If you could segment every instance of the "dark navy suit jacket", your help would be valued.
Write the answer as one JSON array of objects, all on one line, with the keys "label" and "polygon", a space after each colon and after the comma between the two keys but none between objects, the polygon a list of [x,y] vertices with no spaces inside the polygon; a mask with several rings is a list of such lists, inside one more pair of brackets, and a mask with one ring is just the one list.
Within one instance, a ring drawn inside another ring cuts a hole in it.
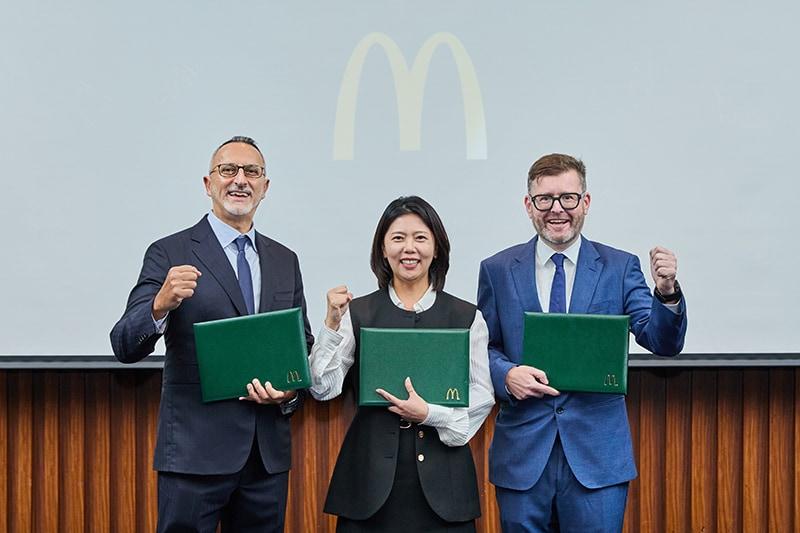
[{"label": "dark navy suit jacket", "polygon": [[[227,474],[238,472],[244,466],[256,437],[265,467],[272,474],[290,469],[291,451],[289,419],[276,405],[261,405],[247,401],[231,400],[202,403],[193,332],[193,323],[245,315],[247,311],[235,273],[205,216],[199,224],[153,243],[146,252],[139,280],[130,294],[125,312],[111,332],[112,347],[117,358],[124,363],[135,362],[151,354],[158,339],[152,317],[152,303],[171,267],[187,264],[195,266],[201,272],[194,295],[169,313],[165,335],[166,349],[154,466],[159,471],[199,474]],[[302,307],[308,346],[313,344],[297,257],[292,251],[275,241],[257,233],[256,240],[262,279],[260,312],[297,307]]]},{"label": "dark navy suit jacket", "polygon": [[[518,490],[528,490],[537,482],[546,464],[557,433],[560,437],[568,463],[579,482],[589,488],[605,487],[633,479],[636,473],[624,396],[620,394],[564,393],[557,397],[531,398],[518,401],[506,393],[505,376],[511,368],[522,363],[523,317],[525,311],[541,312],[535,279],[535,238],[527,243],[511,247],[483,261],[480,267],[478,294],[478,306],[488,324],[490,369],[496,395],[501,401],[489,457],[490,479],[497,486]],[[686,328],[685,304],[683,298],[676,314],[653,298],[646,283],[637,256],[582,238],[569,309],[569,313],[630,315],[630,327],[638,344],[658,355],[675,355],[682,349]]]}]

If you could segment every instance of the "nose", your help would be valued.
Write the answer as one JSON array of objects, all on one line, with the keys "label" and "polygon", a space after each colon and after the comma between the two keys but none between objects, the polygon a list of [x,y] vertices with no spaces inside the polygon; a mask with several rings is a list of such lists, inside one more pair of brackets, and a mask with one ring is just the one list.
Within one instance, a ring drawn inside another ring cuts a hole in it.
[{"label": "nose", "polygon": [[415,242],[413,238],[409,238],[404,241],[404,245],[403,250],[405,252],[414,252],[415,250]]},{"label": "nose", "polygon": [[237,173],[234,177],[234,183],[238,185],[239,186],[245,185],[247,184],[247,180],[244,174],[244,169],[240,167],[240,168],[237,169]]},{"label": "nose", "polygon": [[553,204],[550,210],[551,212],[560,213],[565,212],[560,202],[560,198],[553,201]]}]

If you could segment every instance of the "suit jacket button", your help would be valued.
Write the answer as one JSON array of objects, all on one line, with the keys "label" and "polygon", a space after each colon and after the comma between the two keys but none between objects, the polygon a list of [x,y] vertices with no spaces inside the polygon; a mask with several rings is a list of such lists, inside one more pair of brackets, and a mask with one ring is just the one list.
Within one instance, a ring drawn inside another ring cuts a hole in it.
[{"label": "suit jacket button", "polygon": [[417,458],[419,462],[423,462],[425,458],[426,457],[422,454],[419,454]]},{"label": "suit jacket button", "polygon": [[558,407],[556,410],[556,414],[561,414],[565,411],[563,407]]},{"label": "suit jacket button", "polygon": [[418,433],[418,436],[421,440],[424,436],[424,432],[420,430]]}]

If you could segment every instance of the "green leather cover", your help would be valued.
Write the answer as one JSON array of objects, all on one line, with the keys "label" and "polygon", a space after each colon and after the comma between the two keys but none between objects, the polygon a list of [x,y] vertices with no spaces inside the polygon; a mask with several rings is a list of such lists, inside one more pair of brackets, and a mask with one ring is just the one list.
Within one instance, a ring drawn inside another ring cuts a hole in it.
[{"label": "green leather cover", "polygon": [[273,387],[279,390],[291,390],[309,387],[311,383],[307,357],[307,349],[301,308],[289,309],[193,324],[203,401],[207,402],[247,396],[246,384],[254,378],[264,381],[270,381]]},{"label": "green leather cover", "polygon": [[426,402],[451,407],[466,407],[469,403],[469,329],[408,329],[360,328],[360,345],[359,406],[384,406],[390,404],[375,392],[375,388],[381,388],[403,400],[409,397],[404,383],[405,377],[410,377],[415,390]]},{"label": "green leather cover", "polygon": [[629,343],[629,317],[616,315],[591,315],[525,312],[523,350],[523,363],[545,371],[550,385],[560,391],[626,393]]}]

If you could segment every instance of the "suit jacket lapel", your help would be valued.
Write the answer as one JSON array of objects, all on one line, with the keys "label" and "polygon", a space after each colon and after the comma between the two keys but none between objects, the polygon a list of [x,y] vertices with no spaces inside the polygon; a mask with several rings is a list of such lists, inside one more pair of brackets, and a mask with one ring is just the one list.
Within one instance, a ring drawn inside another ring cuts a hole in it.
[{"label": "suit jacket lapel", "polygon": [[512,263],[511,268],[511,272],[515,285],[518,298],[524,311],[538,312],[542,311],[539,300],[535,277],[535,245],[537,238],[535,237],[525,245]]},{"label": "suit jacket lapel", "polygon": [[587,311],[594,295],[600,275],[603,269],[603,265],[600,260],[600,256],[592,243],[587,238],[582,238],[570,303],[569,313],[585,314]]},{"label": "suit jacket lapel", "polygon": [[271,244],[269,239],[257,232],[256,231],[257,248],[259,259],[261,278],[261,292],[259,310],[262,313],[270,310],[270,307],[273,301],[276,288],[275,284],[278,278],[274,271],[270,272],[269,268],[276,269],[276,262],[273,257]]},{"label": "suit jacket lapel", "polygon": [[192,251],[204,266],[199,269],[203,275],[209,275],[213,276],[229,296],[240,315],[248,315],[246,307],[236,275],[224,251],[205,217],[192,229]]}]

